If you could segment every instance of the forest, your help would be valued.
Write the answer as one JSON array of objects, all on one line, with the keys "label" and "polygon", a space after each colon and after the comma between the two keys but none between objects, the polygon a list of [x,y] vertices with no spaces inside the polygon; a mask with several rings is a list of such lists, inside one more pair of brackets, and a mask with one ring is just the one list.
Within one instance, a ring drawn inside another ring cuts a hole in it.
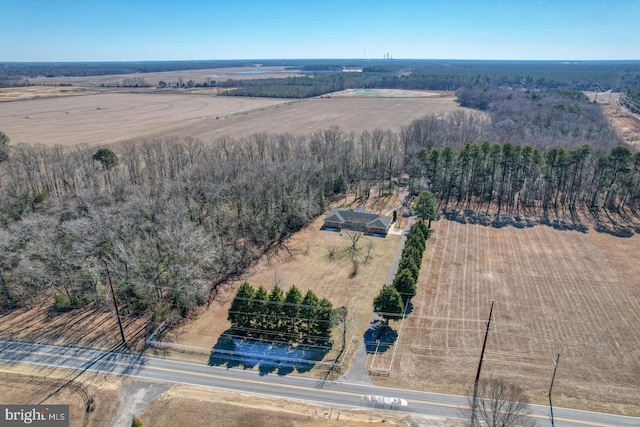
[{"label": "forest", "polygon": [[393,178],[404,172],[411,175],[410,191],[416,195],[426,188],[435,194],[440,211],[472,218],[480,214],[492,220],[517,222],[521,216],[541,224],[560,219],[578,227],[585,221],[581,213],[614,215],[621,223],[637,216],[640,203],[640,154],[622,146],[597,107],[575,91],[537,91],[471,88],[458,92],[461,103],[484,110],[418,118],[397,132],[381,129],[350,134],[332,127],[308,135],[256,134],[242,139],[223,138],[213,141],[168,138],[128,145],[119,151],[10,144],[10,134],[2,139],[0,170],[0,305],[11,307],[54,303],[57,310],[109,305],[105,262],[109,268],[123,314],[136,315],[149,312],[156,319],[185,316],[190,310],[214,297],[218,285],[240,274],[259,256],[277,246],[286,246],[286,238],[322,214],[333,199],[344,198],[344,192],[361,199],[394,191]]},{"label": "forest", "polygon": [[569,64],[545,62],[455,61],[386,61],[360,63],[362,73],[343,73],[337,63],[307,65],[301,68],[305,76],[297,77],[245,80],[229,80],[216,83],[221,87],[229,88],[228,95],[241,96],[304,98],[322,95],[341,90],[356,88],[367,88],[455,91],[465,87],[502,88],[532,90],[559,89],[570,91],[613,91],[634,94],[640,91],[640,73],[637,67],[630,63],[602,62]]},{"label": "forest", "polygon": [[[222,87],[234,89],[229,94],[240,96],[259,96],[301,98],[320,95],[349,88],[373,88],[447,90],[453,91],[465,86],[481,85],[513,88],[536,89],[564,88],[563,89],[622,92],[627,94],[640,93],[640,70],[638,61],[579,61],[571,62],[549,61],[504,61],[381,59],[262,60],[160,61],[64,63],[0,63],[0,87],[25,86],[31,85],[30,79],[37,77],[69,77],[116,74],[128,74],[236,67],[254,67],[257,62],[262,66],[276,66],[300,73],[301,77],[280,79],[233,79],[216,84]],[[362,68],[362,73],[342,73],[344,67]]]}]

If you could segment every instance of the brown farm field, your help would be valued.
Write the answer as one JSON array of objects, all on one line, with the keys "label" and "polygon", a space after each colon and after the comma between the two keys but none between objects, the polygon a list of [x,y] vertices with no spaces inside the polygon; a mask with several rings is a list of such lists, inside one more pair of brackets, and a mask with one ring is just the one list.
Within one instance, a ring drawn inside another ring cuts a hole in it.
[{"label": "brown farm field", "polygon": [[[555,405],[634,415],[640,414],[640,267],[637,260],[640,237],[622,238],[595,232],[560,231],[544,225],[521,230],[514,227],[495,228],[442,220],[434,224],[434,233],[424,257],[413,309],[403,326],[395,361],[389,377],[377,380],[383,384],[462,394],[471,387],[477,368],[491,302],[496,300],[482,376],[501,378],[523,386],[535,402],[546,403],[553,369],[552,359],[560,354],[560,367],[554,386]],[[390,362],[388,354],[376,359],[376,367],[387,367]]]},{"label": "brown farm field", "polygon": [[83,145],[100,146],[170,137],[195,137],[207,142],[223,136],[239,138],[255,133],[278,133],[306,134],[338,125],[342,130],[358,132],[377,128],[397,130],[415,118],[430,114],[441,114],[458,109],[453,95],[440,97],[374,98],[318,98],[294,101],[285,99],[253,98],[158,92],[139,93],[106,93],[0,102],[0,129],[11,138],[12,143],[76,146]]},{"label": "brown farm field", "polygon": [[123,80],[134,78],[143,79],[149,85],[156,86],[161,81],[171,83],[180,81],[187,82],[191,80],[202,83],[209,79],[213,81],[239,80],[267,78],[282,78],[292,76],[302,76],[295,70],[291,70],[283,66],[266,66],[264,67],[235,67],[155,72],[128,74],[119,74],[87,76],[53,77],[38,77],[29,79],[31,84],[44,85],[69,85],[73,87],[96,88],[106,85],[122,84]]}]

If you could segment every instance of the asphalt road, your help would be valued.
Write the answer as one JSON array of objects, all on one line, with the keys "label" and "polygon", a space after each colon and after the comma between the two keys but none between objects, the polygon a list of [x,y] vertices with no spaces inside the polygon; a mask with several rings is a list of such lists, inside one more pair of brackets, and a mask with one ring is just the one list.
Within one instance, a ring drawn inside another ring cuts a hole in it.
[{"label": "asphalt road", "polygon": [[[223,368],[185,362],[86,349],[6,341],[0,341],[0,361],[67,368],[141,378],[164,382],[185,384],[313,402],[335,409],[358,408],[381,409],[432,416],[456,418],[460,416],[460,409],[467,405],[467,397],[380,387],[364,384],[319,380],[293,376],[261,375],[257,372]],[[640,426],[640,418],[627,417],[584,411],[554,408],[555,426]],[[408,406],[400,408],[396,406],[374,404],[365,399],[366,395],[375,395],[400,398],[408,401]],[[550,425],[547,407],[532,405],[533,415],[541,426]]]}]

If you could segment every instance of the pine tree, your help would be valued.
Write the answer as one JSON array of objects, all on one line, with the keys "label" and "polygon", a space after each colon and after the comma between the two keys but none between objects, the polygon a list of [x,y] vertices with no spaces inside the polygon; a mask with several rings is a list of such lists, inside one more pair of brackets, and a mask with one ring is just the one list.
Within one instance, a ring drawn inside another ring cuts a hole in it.
[{"label": "pine tree", "polygon": [[304,297],[302,301],[302,305],[300,309],[300,316],[303,323],[299,331],[304,334],[313,335],[312,333],[317,327],[317,322],[316,318],[320,301],[319,299],[312,290],[308,290]]},{"label": "pine tree", "polygon": [[413,277],[414,281],[417,281],[419,273],[419,268],[412,257],[408,256],[409,257],[404,257],[400,260],[398,268],[399,271],[405,270],[410,272],[412,277]]},{"label": "pine tree", "polygon": [[256,291],[254,296],[253,305],[253,311],[255,315],[254,320],[254,328],[261,329],[265,329],[268,327],[269,317],[269,307],[268,300],[269,296],[265,288],[261,284]]},{"label": "pine tree", "polygon": [[251,299],[253,299],[255,291],[248,282],[243,282],[238,290],[229,310],[228,319],[231,323],[233,327],[244,328],[250,327],[253,316]]},{"label": "pine tree", "polygon": [[406,304],[409,300],[415,296],[416,292],[416,282],[409,270],[405,269],[398,272],[395,277],[393,281],[393,285],[402,297],[403,304]]},{"label": "pine tree", "polygon": [[317,324],[314,332],[313,330],[313,335],[317,335],[323,337],[329,337],[331,333],[333,314],[334,310],[331,302],[326,299],[322,299],[319,303],[318,308]]},{"label": "pine tree", "polygon": [[[424,191],[419,194],[416,204],[416,215],[423,221],[428,221],[428,229],[431,225],[431,221],[437,219],[437,201],[435,197],[430,191]],[[449,192],[452,191],[450,187]]]},{"label": "pine tree", "polygon": [[268,303],[269,316],[266,329],[274,331],[279,330],[280,324],[282,320],[283,312],[282,310],[283,308],[284,295],[282,289],[276,284],[269,295],[269,305]]},{"label": "pine tree", "polygon": [[401,296],[394,286],[384,286],[381,290],[379,294],[375,297],[373,305],[374,311],[384,318],[387,322],[390,320],[396,320],[402,317],[404,309]]},{"label": "pine tree", "polygon": [[281,323],[282,331],[285,332],[295,334],[299,332],[300,305],[303,299],[302,295],[298,288],[294,285],[287,291],[282,310],[285,317]]}]

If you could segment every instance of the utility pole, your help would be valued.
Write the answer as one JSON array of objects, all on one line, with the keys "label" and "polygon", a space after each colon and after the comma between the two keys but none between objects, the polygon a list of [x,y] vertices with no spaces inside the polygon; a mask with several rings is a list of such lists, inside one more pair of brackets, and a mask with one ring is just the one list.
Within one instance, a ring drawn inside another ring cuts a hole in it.
[{"label": "utility pole", "polygon": [[474,391],[472,403],[471,423],[471,427],[475,427],[476,422],[477,395],[480,375],[486,347],[487,340],[491,322],[494,303],[494,301],[492,301],[484,339],[482,350],[476,375],[474,385]]},{"label": "utility pole", "polygon": [[548,397],[549,397],[550,415],[551,423],[552,427],[554,427],[554,417],[553,413],[552,396],[552,390],[554,383],[555,378],[558,367],[560,355],[559,353],[557,357],[554,361],[552,358],[554,365],[554,369],[550,387]]},{"label": "utility pole", "polygon": [[115,308],[121,336],[123,345],[126,345],[126,340],[124,330],[121,319],[120,313],[115,294],[112,283],[110,274],[106,260],[104,262],[112,295],[113,301]]}]

